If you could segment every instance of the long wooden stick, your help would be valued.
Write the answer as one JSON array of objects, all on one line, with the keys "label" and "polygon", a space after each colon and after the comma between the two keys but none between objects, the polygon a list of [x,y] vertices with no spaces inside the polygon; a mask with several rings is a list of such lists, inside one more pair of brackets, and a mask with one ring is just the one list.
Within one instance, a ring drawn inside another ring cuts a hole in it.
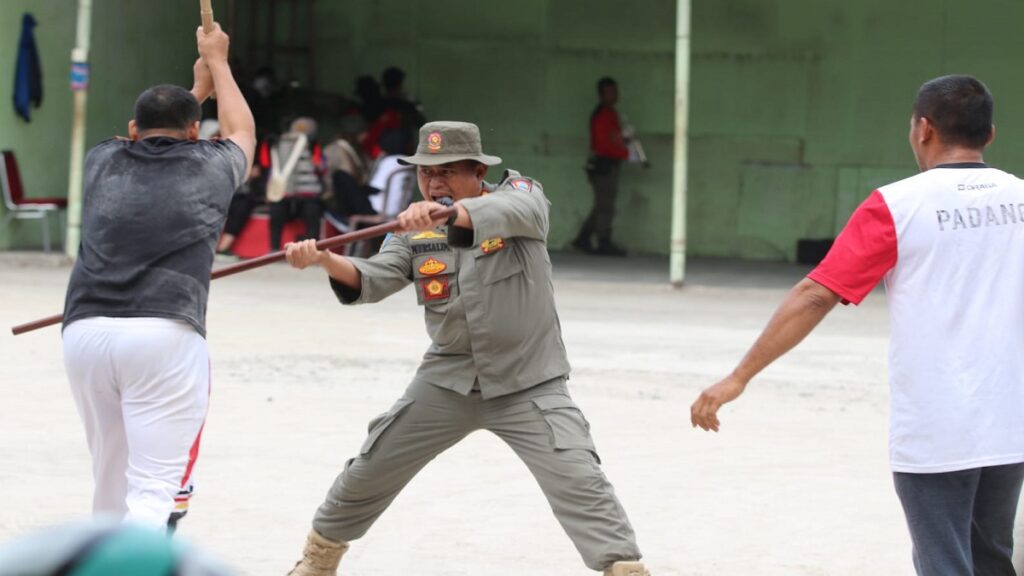
[{"label": "long wooden stick", "polygon": [[208,34],[213,31],[214,23],[212,5],[212,0],[200,0],[200,11],[203,29],[204,33]]},{"label": "long wooden stick", "polygon": [[[214,29],[214,22],[212,6],[212,0],[200,0],[200,12],[203,30],[204,34],[210,34]],[[211,100],[216,100],[216,92],[211,92],[210,97]]]},{"label": "long wooden stick", "polygon": [[[380,236],[392,232],[398,231],[401,227],[397,221],[389,222],[318,241],[316,245],[319,250],[331,250],[355,242]],[[283,250],[221,268],[212,272],[211,279],[216,279],[235,274],[284,260],[287,254]],[[58,314],[27,323],[12,327],[12,334],[18,335],[63,322],[63,315]],[[436,220],[446,220],[451,216],[457,213],[457,207],[448,207],[431,213],[431,219]]]}]

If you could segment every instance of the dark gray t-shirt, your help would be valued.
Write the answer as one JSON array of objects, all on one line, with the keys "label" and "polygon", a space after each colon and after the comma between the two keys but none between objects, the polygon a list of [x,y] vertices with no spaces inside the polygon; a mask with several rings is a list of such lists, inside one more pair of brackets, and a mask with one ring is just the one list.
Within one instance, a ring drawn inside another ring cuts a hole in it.
[{"label": "dark gray t-shirt", "polygon": [[205,337],[205,317],[215,245],[223,226],[231,196],[245,179],[247,168],[243,150],[230,140],[179,140],[162,136],[134,142],[116,139],[107,140],[94,147],[86,156],[83,190],[81,244],[66,294],[64,327],[79,319],[98,316],[119,317],[156,317],[185,320]]}]

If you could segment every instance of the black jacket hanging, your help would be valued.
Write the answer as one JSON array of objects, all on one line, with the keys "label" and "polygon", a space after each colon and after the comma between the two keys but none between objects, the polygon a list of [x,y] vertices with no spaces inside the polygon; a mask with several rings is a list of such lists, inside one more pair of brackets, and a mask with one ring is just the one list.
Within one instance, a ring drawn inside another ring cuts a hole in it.
[{"label": "black jacket hanging", "polygon": [[37,108],[41,105],[43,96],[42,83],[42,74],[37,47],[34,37],[34,29],[37,23],[34,17],[29,13],[24,13],[22,20],[22,27],[17,58],[13,96],[15,109],[18,115],[22,117],[26,122],[30,121],[30,104]]}]

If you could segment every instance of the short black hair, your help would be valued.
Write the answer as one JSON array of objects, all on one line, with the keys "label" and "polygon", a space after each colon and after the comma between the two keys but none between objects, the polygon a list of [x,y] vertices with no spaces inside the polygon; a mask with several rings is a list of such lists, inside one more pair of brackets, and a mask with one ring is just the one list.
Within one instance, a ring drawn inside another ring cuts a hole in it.
[{"label": "short black hair", "polygon": [[927,118],[934,126],[944,141],[974,149],[983,149],[991,138],[993,119],[993,97],[985,85],[974,77],[966,75],[947,75],[929,81],[921,86],[914,101],[913,110],[914,118]]},{"label": "short black hair", "polygon": [[141,94],[136,101],[134,111],[134,118],[137,130],[141,132],[157,129],[186,130],[192,124],[199,121],[201,117],[201,110],[198,102],[192,93],[179,86],[169,85],[158,85],[148,89]]},{"label": "short black hair", "polygon": [[617,86],[617,82],[611,77],[606,76],[599,79],[597,83],[597,90],[599,94],[607,87],[612,86]]},{"label": "short black hair", "polygon": [[405,76],[405,72],[399,68],[394,66],[392,66],[383,71],[381,82],[385,90],[390,91],[396,90],[402,86]]},{"label": "short black hair", "polygon": [[376,100],[380,99],[380,86],[374,77],[370,75],[360,75],[356,81],[355,94],[364,102]]}]

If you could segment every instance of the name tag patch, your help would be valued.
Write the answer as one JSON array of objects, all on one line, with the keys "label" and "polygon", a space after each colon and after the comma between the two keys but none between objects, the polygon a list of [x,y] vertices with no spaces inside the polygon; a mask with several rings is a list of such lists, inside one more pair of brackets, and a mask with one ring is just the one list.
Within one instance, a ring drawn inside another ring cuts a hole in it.
[{"label": "name tag patch", "polygon": [[451,251],[447,243],[441,242],[428,242],[422,243],[412,244],[411,249],[413,255],[418,255],[431,252],[447,252]]},{"label": "name tag patch", "polygon": [[443,276],[436,278],[427,278],[420,281],[420,285],[423,295],[424,301],[430,301],[446,299],[450,296],[449,284],[447,276]]}]

